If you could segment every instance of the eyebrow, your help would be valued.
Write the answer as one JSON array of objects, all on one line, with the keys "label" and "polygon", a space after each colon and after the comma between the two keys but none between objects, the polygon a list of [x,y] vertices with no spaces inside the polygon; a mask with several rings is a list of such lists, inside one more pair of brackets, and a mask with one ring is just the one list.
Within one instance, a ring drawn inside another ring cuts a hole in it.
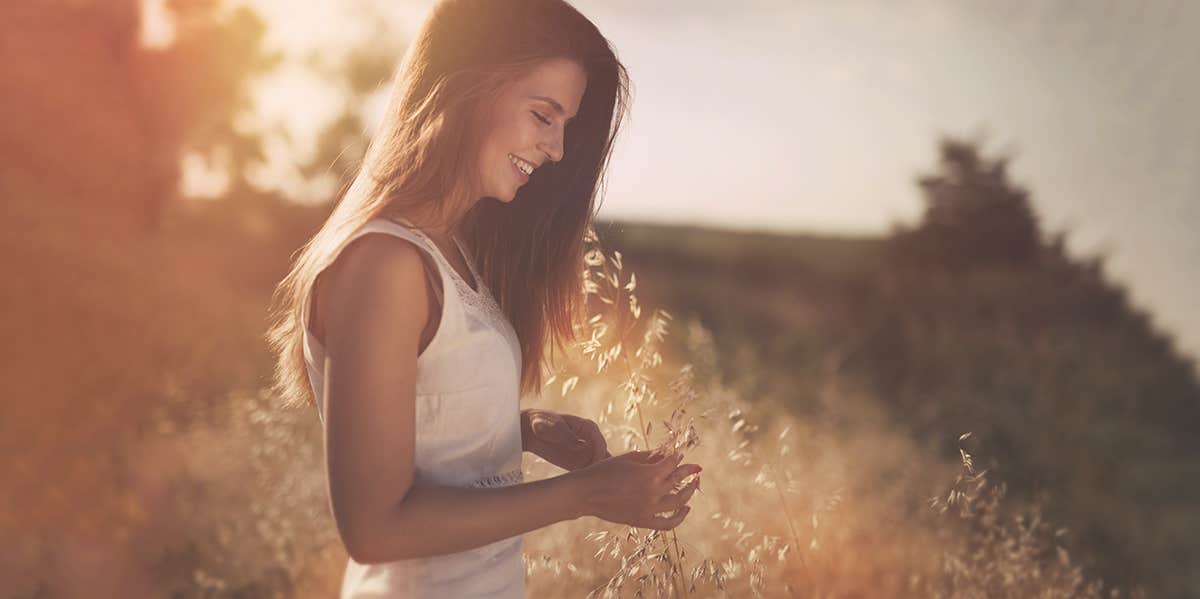
[{"label": "eyebrow", "polygon": [[[532,96],[532,99],[543,101],[551,105],[555,110],[555,111],[561,115],[565,115],[566,111],[559,102],[552,98],[544,96]],[[565,122],[569,123],[573,121],[576,117],[572,117]]]}]

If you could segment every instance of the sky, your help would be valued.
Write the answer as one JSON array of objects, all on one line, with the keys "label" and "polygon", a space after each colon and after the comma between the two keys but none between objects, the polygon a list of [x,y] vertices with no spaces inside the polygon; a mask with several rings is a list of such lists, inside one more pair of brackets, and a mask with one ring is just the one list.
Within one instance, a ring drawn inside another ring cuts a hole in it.
[{"label": "sky", "polygon": [[[579,0],[573,3],[611,40],[634,82],[631,117],[615,149],[601,212],[604,217],[770,231],[880,235],[897,222],[916,223],[923,205],[914,178],[936,167],[938,136],[950,134],[981,140],[985,155],[1010,155],[1009,177],[1028,189],[1045,231],[1069,230],[1068,245],[1076,255],[1106,255],[1109,276],[1131,287],[1134,305],[1147,308],[1160,328],[1177,334],[1183,350],[1200,357],[1200,174],[1200,3],[1189,0],[1014,2],[870,0],[823,1]],[[362,42],[381,24],[404,42],[418,27],[433,2],[389,0],[332,1],[235,0],[251,5],[269,20],[269,43],[287,51],[343,51]],[[298,187],[288,170],[311,144],[316,125],[333,116],[342,101],[295,64],[264,81],[255,99],[260,116],[286,123],[294,138],[289,144],[276,139],[268,149],[273,161],[260,178],[299,197],[329,194],[328,187]],[[377,123],[381,95],[367,107]]]}]

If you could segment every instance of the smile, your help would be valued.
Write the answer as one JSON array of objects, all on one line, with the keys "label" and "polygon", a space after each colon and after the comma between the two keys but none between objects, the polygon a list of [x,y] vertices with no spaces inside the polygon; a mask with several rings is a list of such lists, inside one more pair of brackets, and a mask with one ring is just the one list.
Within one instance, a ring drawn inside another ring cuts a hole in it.
[{"label": "smile", "polygon": [[509,154],[509,159],[520,172],[527,177],[532,173],[535,167],[531,164],[513,155]]}]

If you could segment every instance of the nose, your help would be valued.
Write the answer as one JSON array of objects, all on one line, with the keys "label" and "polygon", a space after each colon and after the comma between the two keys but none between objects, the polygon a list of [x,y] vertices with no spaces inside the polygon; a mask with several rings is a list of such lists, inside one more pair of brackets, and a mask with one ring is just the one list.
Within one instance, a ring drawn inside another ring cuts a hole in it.
[{"label": "nose", "polygon": [[546,154],[548,161],[557,163],[561,161],[564,155],[563,142],[564,133],[562,127],[554,127],[542,140],[539,145],[539,149]]}]

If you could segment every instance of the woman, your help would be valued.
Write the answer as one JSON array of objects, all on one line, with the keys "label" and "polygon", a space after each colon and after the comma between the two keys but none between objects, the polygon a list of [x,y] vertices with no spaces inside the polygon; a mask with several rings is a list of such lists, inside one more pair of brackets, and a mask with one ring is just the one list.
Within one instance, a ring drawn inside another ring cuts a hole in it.
[{"label": "woman", "polygon": [[[278,311],[269,338],[278,357],[276,385],[287,401],[315,402],[324,427],[330,502],[339,535],[350,557],[342,587],[342,597],[523,597],[522,533],[588,515],[623,524],[667,530],[682,522],[699,478],[677,490],[682,480],[701,469],[675,455],[634,452],[612,457],[595,422],[578,416],[518,408],[520,395],[541,388],[543,351],[573,340],[572,324],[580,313],[583,239],[593,217],[595,199],[628,98],[627,75],[605,39],[588,19],[562,0],[448,0],[435,6],[398,68],[386,116],[353,183],[277,289]],[[531,451],[568,472],[545,480],[525,483],[521,469],[522,451]]]}]

